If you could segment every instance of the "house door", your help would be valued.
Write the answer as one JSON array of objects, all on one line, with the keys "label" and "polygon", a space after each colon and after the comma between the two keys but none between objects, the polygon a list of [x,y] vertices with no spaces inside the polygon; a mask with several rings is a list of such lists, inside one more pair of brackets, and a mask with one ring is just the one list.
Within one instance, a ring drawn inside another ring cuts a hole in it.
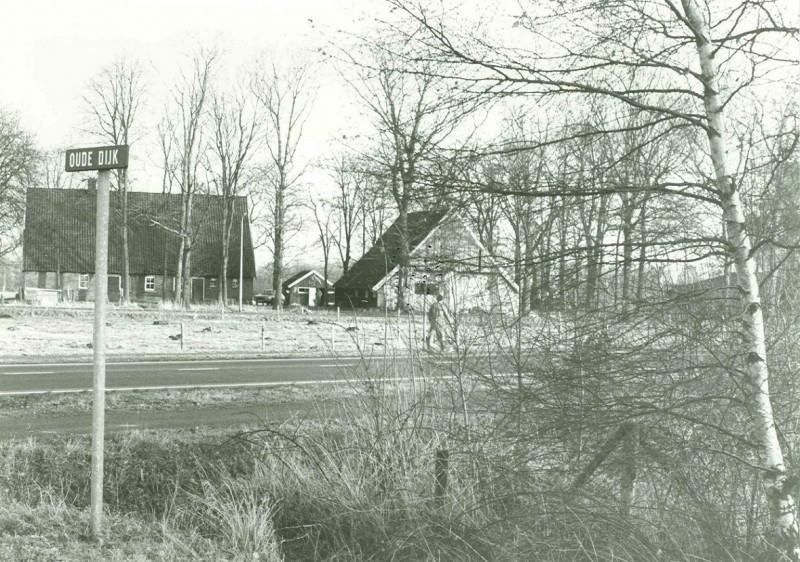
[{"label": "house door", "polygon": [[309,288],[305,287],[299,287],[298,290],[298,303],[302,306],[309,307]]},{"label": "house door", "polygon": [[204,302],[204,278],[191,278],[191,303],[200,303]]},{"label": "house door", "polygon": [[116,303],[120,302],[121,296],[121,276],[117,275],[107,275],[107,298],[109,302]]}]

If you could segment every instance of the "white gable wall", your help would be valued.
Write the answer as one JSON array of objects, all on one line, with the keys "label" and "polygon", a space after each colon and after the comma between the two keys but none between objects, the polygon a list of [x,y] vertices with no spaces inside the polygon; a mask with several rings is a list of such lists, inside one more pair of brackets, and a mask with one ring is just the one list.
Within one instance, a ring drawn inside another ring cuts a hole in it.
[{"label": "white gable wall", "polygon": [[[429,304],[435,300],[435,295],[418,294],[417,288],[423,289],[423,284],[435,284],[443,294],[450,310],[465,312],[474,310],[497,311],[513,306],[517,299],[514,289],[493,261],[485,255],[485,251],[476,238],[456,215],[451,215],[442,222],[417,248],[413,248],[407,274],[405,293],[407,305],[420,312],[425,306],[425,298]],[[398,273],[395,271],[376,286],[379,307],[393,309],[397,307],[397,295]]]}]

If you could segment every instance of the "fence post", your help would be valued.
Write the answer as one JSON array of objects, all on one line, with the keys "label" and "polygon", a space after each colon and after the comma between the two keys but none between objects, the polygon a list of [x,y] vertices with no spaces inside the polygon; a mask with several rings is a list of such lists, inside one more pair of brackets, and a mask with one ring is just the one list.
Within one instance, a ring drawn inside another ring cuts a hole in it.
[{"label": "fence post", "polygon": [[437,505],[441,505],[447,492],[448,478],[449,450],[445,449],[437,449],[435,457],[435,461],[434,474],[435,478],[434,495],[434,500]]},{"label": "fence post", "polygon": [[265,351],[265,331],[263,321],[261,324],[261,352]]},{"label": "fence post", "polygon": [[182,321],[180,324],[180,346],[181,350],[184,350],[184,326]]}]

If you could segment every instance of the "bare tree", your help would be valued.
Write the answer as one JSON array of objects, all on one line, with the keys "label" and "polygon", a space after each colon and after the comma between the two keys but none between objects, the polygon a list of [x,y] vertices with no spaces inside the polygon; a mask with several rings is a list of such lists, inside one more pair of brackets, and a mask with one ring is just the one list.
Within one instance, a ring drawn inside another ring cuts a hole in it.
[{"label": "bare tree", "polygon": [[317,230],[317,241],[323,253],[323,268],[324,286],[322,290],[323,297],[322,302],[327,304],[328,296],[328,292],[327,285],[329,278],[330,253],[336,237],[335,214],[324,202],[318,202],[314,193],[309,192],[308,197],[307,208],[312,212]]},{"label": "bare tree", "polygon": [[364,208],[367,196],[368,175],[352,157],[341,156],[330,162],[330,174],[336,185],[336,192],[331,202],[331,212],[336,213],[335,228],[335,233],[332,240],[337,249],[341,260],[343,274],[348,272],[353,254],[356,234],[361,227],[365,219],[364,214]]},{"label": "bare tree", "polygon": [[168,114],[161,126],[162,136],[161,145],[164,157],[172,159],[164,162],[164,171],[169,174],[168,183],[174,183],[180,189],[181,199],[180,221],[178,229],[172,229],[166,225],[160,225],[174,231],[179,238],[179,244],[174,302],[188,307],[191,302],[191,253],[193,242],[193,220],[194,198],[199,186],[198,172],[208,140],[204,135],[206,101],[210,90],[210,82],[219,55],[215,50],[202,49],[190,59],[189,68],[181,70],[180,75],[172,90],[172,103],[174,114]]},{"label": "bare tree", "polygon": [[[280,295],[284,266],[284,253],[287,241],[287,227],[290,219],[289,212],[294,202],[292,190],[296,187],[305,170],[297,159],[297,150],[303,135],[303,129],[312,106],[314,93],[312,85],[311,67],[307,64],[298,64],[283,70],[273,64],[257,75],[252,84],[252,90],[264,113],[266,134],[265,136],[269,165],[265,178],[269,189],[270,201],[271,236],[273,260],[273,290],[275,295]],[[274,306],[277,310],[283,305],[276,297]]]},{"label": "bare tree", "polygon": [[[378,177],[384,180],[384,188],[393,199],[398,215],[397,223],[400,235],[398,258],[397,308],[405,308],[406,272],[409,256],[408,213],[426,197],[423,180],[426,175],[426,170],[446,142],[475,107],[472,98],[463,94],[452,81],[440,77],[441,70],[435,62],[428,62],[423,52],[408,52],[398,55],[392,51],[391,42],[383,39],[375,41],[364,40],[361,53],[349,59],[358,72],[358,78],[350,82],[373,117],[378,143],[371,155],[373,168],[380,168]],[[414,64],[408,63],[408,58],[414,59]]]},{"label": "bare tree", "polygon": [[[90,81],[87,94],[83,96],[86,111],[92,124],[88,130],[102,139],[114,145],[131,145],[134,140],[132,130],[141,110],[146,91],[142,69],[137,61],[123,58],[116,61],[110,66],[102,70],[99,75]],[[127,169],[118,169],[116,173],[121,206],[121,225],[123,260],[122,281],[124,302],[130,302],[130,256],[128,238],[128,185],[129,181]]]},{"label": "bare tree", "polygon": [[254,154],[258,149],[260,141],[262,123],[253,103],[245,91],[241,90],[230,96],[214,95],[211,105],[211,124],[213,128],[213,141],[211,145],[213,160],[209,165],[216,192],[223,197],[222,249],[222,264],[220,274],[220,286],[219,301],[224,305],[228,301],[227,273],[229,258],[234,199],[245,192],[251,175],[250,165]]},{"label": "bare tree", "polygon": [[22,230],[21,226],[24,213],[26,188],[34,185],[39,159],[39,154],[32,137],[22,128],[16,115],[0,109],[0,257],[18,248],[21,238]]},{"label": "bare tree", "polygon": [[82,174],[70,173],[65,172],[64,159],[65,149],[57,149],[44,152],[41,156],[40,170],[39,175],[42,179],[43,187],[50,189],[73,189],[78,188],[85,184],[85,180],[79,179]]}]

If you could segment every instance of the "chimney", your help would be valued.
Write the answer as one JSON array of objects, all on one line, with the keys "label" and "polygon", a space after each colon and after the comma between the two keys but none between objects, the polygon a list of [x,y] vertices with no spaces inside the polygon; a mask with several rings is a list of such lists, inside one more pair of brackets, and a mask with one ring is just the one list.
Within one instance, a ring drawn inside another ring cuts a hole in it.
[{"label": "chimney", "polygon": [[97,186],[97,179],[95,178],[88,178],[87,181],[87,190],[90,192],[96,192]]}]

